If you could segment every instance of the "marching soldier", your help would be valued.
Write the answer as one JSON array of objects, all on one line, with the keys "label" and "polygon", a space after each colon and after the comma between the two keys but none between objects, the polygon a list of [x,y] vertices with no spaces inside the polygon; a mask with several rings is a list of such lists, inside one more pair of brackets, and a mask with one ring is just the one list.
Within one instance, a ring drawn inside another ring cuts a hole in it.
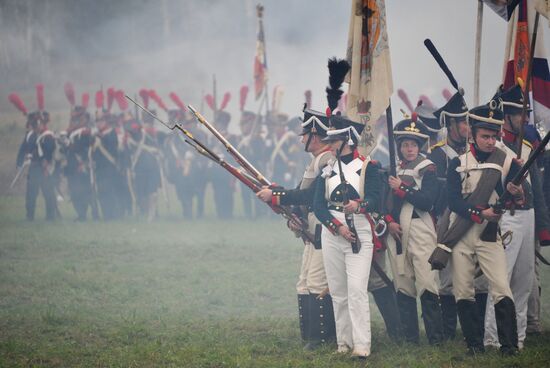
[{"label": "marching soldier", "polygon": [[65,147],[65,154],[67,162],[64,171],[67,181],[72,204],[77,214],[77,221],[86,221],[88,209],[91,205],[92,197],[91,174],[90,169],[90,149],[93,138],[91,134],[90,123],[90,117],[83,106],[76,106],[71,113],[71,119],[69,128],[67,132],[68,140],[68,146]]},{"label": "marching soldier", "polygon": [[104,220],[108,221],[122,217],[123,212],[119,190],[121,181],[123,183],[123,176],[118,167],[119,157],[119,139],[116,130],[117,120],[115,116],[105,112],[98,115],[96,119],[96,126],[97,130],[92,149],[92,157],[94,164],[98,199],[101,209],[102,215]]},{"label": "marching soldier", "polygon": [[398,123],[394,129],[397,152],[401,161],[397,171],[397,177],[390,176],[388,181],[393,193],[393,206],[391,214],[386,216],[390,235],[387,239],[388,247],[397,295],[398,306],[406,341],[418,344],[419,336],[416,301],[416,296],[420,296],[422,315],[429,344],[438,344],[444,341],[441,312],[438,295],[439,289],[437,273],[431,270],[427,261],[437,244],[435,227],[431,214],[435,200],[434,194],[437,190],[436,169],[434,163],[421,154],[429,145],[428,130],[422,122],[417,120],[417,116],[414,112],[412,118],[407,118]]},{"label": "marching soldier", "polygon": [[[202,218],[204,211],[204,194],[206,181],[204,180],[204,176],[201,172],[204,166],[204,162],[185,141],[185,136],[178,131],[176,131],[165,139],[164,151],[167,162],[168,177],[175,187],[177,196],[181,204],[183,211],[183,218],[188,219],[193,219],[193,198],[197,199],[197,203],[196,218]],[[191,132],[200,141],[207,141],[203,133],[195,129],[194,119],[190,116],[179,110],[170,110],[169,114],[171,121],[182,121],[183,128]]]},{"label": "marching soldier", "polygon": [[[529,174],[523,185],[525,200],[524,204],[504,212],[500,222],[500,226],[503,233],[511,232],[511,240],[506,246],[505,252],[507,260],[508,279],[510,284],[516,309],[518,340],[518,347],[522,349],[526,334],[528,301],[535,275],[535,233],[541,245],[550,245],[550,220],[548,210],[545,204],[540,172],[536,163],[529,169]],[[522,82],[505,91],[500,91],[498,97],[502,99],[504,118],[502,137],[499,147],[513,157],[517,157],[518,145],[518,137],[523,125],[529,123],[521,121],[523,106],[523,93]],[[485,322],[485,332],[484,345],[498,346],[498,340],[494,309],[488,307]],[[527,161],[532,150],[532,146],[528,141],[522,140],[521,161]],[[490,298],[487,304],[491,305]]]},{"label": "marching soldier", "polygon": [[57,207],[52,176],[53,168],[52,162],[56,144],[53,132],[48,129],[49,115],[46,111],[38,111],[28,114],[27,125],[32,129],[32,133],[29,132],[24,142],[24,147],[19,151],[26,152],[31,158],[27,179],[26,198],[26,219],[33,222],[35,215],[36,201],[39,190],[41,190],[45,200],[46,208],[46,220],[51,221],[55,219]]},{"label": "marching soldier", "polygon": [[[217,215],[219,219],[229,219],[233,218],[234,200],[235,179],[231,179],[228,185],[226,174],[222,171],[215,169],[210,170],[210,177],[214,194]],[[236,144],[236,137],[228,132],[228,127],[232,116],[227,111],[219,110],[216,114],[216,129],[234,145]],[[215,144],[216,148],[215,151],[223,157],[225,150],[222,148],[220,143],[216,140]]]},{"label": "marching soldier", "polygon": [[516,355],[518,347],[518,341],[515,306],[506,273],[506,258],[498,231],[498,222],[502,216],[491,207],[504,192],[506,188],[513,196],[513,200],[519,204],[523,204],[524,198],[521,186],[514,185],[510,180],[520,168],[507,153],[495,146],[503,121],[503,114],[498,100],[491,100],[488,104],[476,107],[469,111],[469,120],[472,132],[473,143],[467,152],[450,161],[447,178],[449,209],[440,223],[438,231],[438,245],[430,258],[433,269],[441,269],[446,263],[452,251],[453,281],[453,289],[457,304],[458,314],[469,352],[473,354],[484,351],[482,325],[476,305],[474,283],[476,259],[488,280],[495,311],[499,341],[501,345],[501,352],[506,355]]},{"label": "marching soldier", "polygon": [[[438,180],[439,188],[434,210],[436,218],[441,218],[448,207],[446,178],[449,162],[453,159],[466,152],[470,132],[470,128],[467,120],[468,110],[466,103],[463,97],[463,90],[461,89],[453,95],[445,105],[433,113],[436,121],[429,117],[427,121],[431,124],[429,129],[436,130],[437,126],[446,129],[446,139],[434,145],[428,157],[436,166],[436,173]],[[456,335],[457,316],[456,303],[452,286],[452,266],[450,262],[444,269],[439,272],[440,283],[439,294],[442,313],[444,334],[446,339],[454,339]],[[484,321],[488,287],[486,277],[482,274],[475,278],[475,297],[481,320]],[[476,265],[476,275],[480,268]],[[426,115],[422,109],[422,116]]]},{"label": "marching soldier", "polygon": [[[261,160],[264,154],[265,148],[265,143],[260,134],[260,117],[252,112],[244,110],[242,113],[240,122],[241,138],[237,148],[245,157],[249,157],[250,161],[253,165],[261,170]],[[256,218],[260,215],[265,213],[266,208],[258,201],[254,200],[254,194],[249,190],[243,187],[242,186],[241,194],[245,216],[250,219]]]},{"label": "marching soldier", "polygon": [[[151,126],[142,126],[136,119],[130,119],[125,122],[125,127],[128,133],[127,142],[130,153],[130,166],[133,177],[132,183],[136,199],[140,212],[149,222],[153,220],[156,214],[157,196],[157,192],[161,185],[160,167],[156,157],[159,153],[156,142],[156,130]],[[148,119],[153,119],[148,115]]]}]

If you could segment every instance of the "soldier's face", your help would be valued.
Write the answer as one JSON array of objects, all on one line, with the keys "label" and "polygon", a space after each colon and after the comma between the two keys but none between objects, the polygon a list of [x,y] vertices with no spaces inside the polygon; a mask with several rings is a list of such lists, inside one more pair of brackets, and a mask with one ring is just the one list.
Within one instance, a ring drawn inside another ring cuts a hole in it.
[{"label": "soldier's face", "polygon": [[400,152],[404,160],[409,161],[413,161],[418,157],[419,149],[417,142],[413,140],[407,139],[406,139],[401,142],[400,148]]},{"label": "soldier's face", "polygon": [[489,129],[479,128],[476,132],[474,139],[479,150],[486,153],[490,153],[494,151],[496,142],[499,134],[495,131]]}]

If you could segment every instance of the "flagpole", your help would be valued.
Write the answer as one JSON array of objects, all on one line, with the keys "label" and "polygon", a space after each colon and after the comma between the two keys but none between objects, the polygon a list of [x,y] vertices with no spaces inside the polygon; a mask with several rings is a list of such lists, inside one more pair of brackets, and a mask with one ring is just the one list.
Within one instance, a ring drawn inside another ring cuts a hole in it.
[{"label": "flagpole", "polygon": [[478,106],[479,104],[480,75],[480,64],[482,35],[483,19],[483,0],[478,0],[477,21],[476,29],[475,52],[474,82],[474,99],[473,97],[474,106]]}]

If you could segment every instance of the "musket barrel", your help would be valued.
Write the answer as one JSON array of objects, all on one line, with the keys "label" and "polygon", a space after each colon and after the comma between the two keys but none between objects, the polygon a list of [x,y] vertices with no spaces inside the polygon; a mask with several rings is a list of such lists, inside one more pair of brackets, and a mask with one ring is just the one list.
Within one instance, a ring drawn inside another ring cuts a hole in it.
[{"label": "musket barrel", "polygon": [[195,109],[190,105],[188,105],[188,109],[190,110],[200,123],[204,125],[207,129],[211,131],[214,136],[224,145],[229,153],[248,171],[258,179],[262,184],[268,186],[272,183],[252,165],[224,136],[216,129]]}]

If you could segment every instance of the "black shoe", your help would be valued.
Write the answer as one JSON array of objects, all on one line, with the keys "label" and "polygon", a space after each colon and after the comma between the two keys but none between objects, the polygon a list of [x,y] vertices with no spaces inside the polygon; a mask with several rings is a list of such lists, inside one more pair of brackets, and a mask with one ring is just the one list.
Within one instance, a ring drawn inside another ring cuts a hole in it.
[{"label": "black shoe", "polygon": [[501,351],[503,355],[510,356],[517,355],[518,351],[518,341],[517,326],[515,306],[511,298],[505,297],[495,305],[495,315],[499,340],[501,347]]},{"label": "black shoe", "polygon": [[440,301],[442,316],[444,338],[447,340],[454,340],[456,336],[457,316],[457,311],[455,297],[452,295],[440,295]]},{"label": "black shoe", "polygon": [[396,294],[393,288],[387,286],[373,291],[372,293],[380,313],[383,317],[388,335],[392,341],[397,342],[401,339],[402,330],[396,298]]},{"label": "black shoe", "polygon": [[424,291],[420,298],[422,311],[422,319],[423,317],[427,337],[430,345],[440,345],[444,340],[443,326],[441,310],[439,302],[439,296],[428,291]]},{"label": "black shoe", "polygon": [[409,343],[418,344],[419,342],[419,333],[418,318],[416,302],[416,298],[411,297],[406,295],[399,291],[397,293],[397,304],[399,311],[400,318],[403,334],[405,341]]}]

